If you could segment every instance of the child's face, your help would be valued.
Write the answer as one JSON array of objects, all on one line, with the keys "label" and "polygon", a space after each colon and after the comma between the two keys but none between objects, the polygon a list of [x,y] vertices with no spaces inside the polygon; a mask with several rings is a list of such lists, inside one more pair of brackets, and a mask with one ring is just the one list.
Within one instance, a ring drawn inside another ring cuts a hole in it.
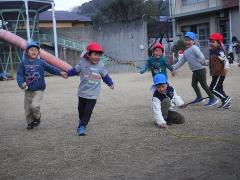
[{"label": "child's face", "polygon": [[156,88],[159,93],[164,94],[166,92],[167,88],[167,84],[159,84],[161,85],[157,85]]},{"label": "child's face", "polygon": [[188,47],[192,47],[190,46],[194,45],[194,41],[190,38],[188,37],[184,37],[184,42],[187,48]]},{"label": "child's face", "polygon": [[218,41],[214,40],[210,40],[210,46],[212,49],[216,49],[220,47],[220,43]]},{"label": "child's face", "polygon": [[153,51],[153,56],[158,58],[162,56],[163,52],[161,48],[155,48]]},{"label": "child's face", "polygon": [[36,59],[38,57],[39,53],[39,49],[35,47],[32,47],[27,50],[27,54],[30,60],[31,59]]},{"label": "child's face", "polygon": [[101,58],[102,54],[101,52],[91,52],[88,56],[89,59],[92,64],[97,64]]}]

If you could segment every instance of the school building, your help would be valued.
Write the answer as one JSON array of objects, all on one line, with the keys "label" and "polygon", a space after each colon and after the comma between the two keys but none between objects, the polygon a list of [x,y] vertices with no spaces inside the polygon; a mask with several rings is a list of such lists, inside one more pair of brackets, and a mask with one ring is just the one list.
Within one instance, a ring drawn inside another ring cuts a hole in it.
[{"label": "school building", "polygon": [[[72,12],[64,11],[55,11],[56,24],[57,28],[66,28],[79,27],[83,27],[87,26],[92,25],[92,21],[90,17],[85,16],[77,14]],[[42,28],[52,28],[53,25],[52,20],[52,11],[46,11],[39,14],[39,27]]]},{"label": "school building", "polygon": [[219,32],[223,34],[225,41],[224,43],[226,44],[230,43],[232,36],[237,36],[240,40],[240,17],[239,4],[240,4],[239,0],[169,0],[170,17],[172,21],[173,31],[173,38],[175,41],[181,37],[186,31],[191,31],[197,34],[198,40],[198,44],[203,50],[207,50],[208,42],[208,38],[211,33],[215,32]]}]

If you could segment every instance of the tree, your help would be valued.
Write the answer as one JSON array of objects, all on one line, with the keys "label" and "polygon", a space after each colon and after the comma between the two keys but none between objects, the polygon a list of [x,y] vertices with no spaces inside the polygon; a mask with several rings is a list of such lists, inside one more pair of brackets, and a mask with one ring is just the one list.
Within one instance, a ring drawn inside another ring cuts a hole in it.
[{"label": "tree", "polygon": [[183,40],[184,39],[182,39],[178,40],[172,47],[171,50],[174,54],[175,57],[179,56],[178,55],[178,51],[183,50],[183,52],[186,48],[186,46]]},{"label": "tree", "polygon": [[120,21],[129,21],[135,19],[144,17],[148,19],[146,20],[153,21],[157,21],[159,16],[168,8],[166,8],[166,4],[162,1],[156,1],[156,2],[151,0],[145,1],[147,0],[93,0],[91,1],[82,5],[82,6],[74,8],[73,11],[83,15],[87,15],[92,17],[92,19],[95,24],[99,24]]}]

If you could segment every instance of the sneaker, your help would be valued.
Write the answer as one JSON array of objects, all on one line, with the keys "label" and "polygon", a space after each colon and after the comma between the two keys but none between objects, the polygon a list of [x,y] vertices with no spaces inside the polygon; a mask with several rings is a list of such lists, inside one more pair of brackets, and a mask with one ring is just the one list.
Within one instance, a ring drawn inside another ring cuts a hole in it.
[{"label": "sneaker", "polygon": [[34,126],[33,121],[32,123],[28,124],[27,129],[28,130],[30,130],[34,128]]},{"label": "sneaker", "polygon": [[209,99],[208,103],[204,105],[204,106],[208,107],[216,105],[218,103],[218,99],[216,98],[212,99]]},{"label": "sneaker", "polygon": [[222,104],[216,108],[222,109],[221,108],[223,107],[224,103],[223,101]]},{"label": "sneaker", "polygon": [[222,109],[223,108],[224,108],[230,103],[231,99],[229,96],[228,96],[224,102],[223,103]]},{"label": "sneaker", "polygon": [[84,126],[80,126],[77,130],[78,135],[81,136],[85,136],[86,134],[86,127]]},{"label": "sneaker", "polygon": [[204,101],[204,98],[197,98],[190,103],[191,104],[196,104],[201,102]]},{"label": "sneaker", "polygon": [[231,104],[229,103],[223,108],[226,109],[230,109],[231,108]]},{"label": "sneaker", "polygon": [[40,119],[34,119],[33,124],[34,128],[35,127],[39,126],[40,122],[41,122]]}]

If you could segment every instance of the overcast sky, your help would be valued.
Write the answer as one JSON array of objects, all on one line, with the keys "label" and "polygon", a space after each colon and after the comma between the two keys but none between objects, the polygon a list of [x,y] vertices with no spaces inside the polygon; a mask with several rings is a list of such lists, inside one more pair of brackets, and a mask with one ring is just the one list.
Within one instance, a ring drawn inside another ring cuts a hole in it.
[{"label": "overcast sky", "polygon": [[91,1],[89,0],[54,0],[55,4],[55,9],[58,10],[68,10],[73,7],[75,6],[79,6],[84,3],[87,2]]}]

